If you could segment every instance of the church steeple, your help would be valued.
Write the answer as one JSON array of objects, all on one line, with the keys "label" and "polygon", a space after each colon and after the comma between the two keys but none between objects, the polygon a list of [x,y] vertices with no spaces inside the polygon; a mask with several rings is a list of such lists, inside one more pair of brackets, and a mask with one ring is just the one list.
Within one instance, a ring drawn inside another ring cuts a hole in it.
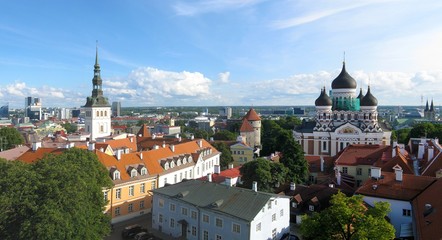
[{"label": "church steeple", "polygon": [[433,100],[432,98],[430,108],[430,112],[433,112],[434,110]]},{"label": "church steeple", "polygon": [[87,98],[87,102],[85,106],[85,107],[100,106],[110,106],[107,99],[103,96],[102,83],[103,82],[101,78],[101,71],[98,59],[98,44],[96,47],[96,54],[94,68],[94,76],[92,80],[93,88],[92,92],[92,96]]}]

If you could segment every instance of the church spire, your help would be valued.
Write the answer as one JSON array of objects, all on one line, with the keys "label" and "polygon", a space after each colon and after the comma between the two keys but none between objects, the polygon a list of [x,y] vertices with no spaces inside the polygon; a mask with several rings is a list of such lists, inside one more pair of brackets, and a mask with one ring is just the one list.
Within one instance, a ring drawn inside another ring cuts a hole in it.
[{"label": "church spire", "polygon": [[102,85],[102,81],[100,73],[101,72],[99,63],[98,62],[98,45],[97,43],[96,50],[96,55],[94,69],[94,77],[92,81],[93,82],[93,86],[92,97],[94,97],[103,96]]},{"label": "church spire", "polygon": [[432,98],[430,108],[430,112],[433,112],[434,110],[433,100]]}]

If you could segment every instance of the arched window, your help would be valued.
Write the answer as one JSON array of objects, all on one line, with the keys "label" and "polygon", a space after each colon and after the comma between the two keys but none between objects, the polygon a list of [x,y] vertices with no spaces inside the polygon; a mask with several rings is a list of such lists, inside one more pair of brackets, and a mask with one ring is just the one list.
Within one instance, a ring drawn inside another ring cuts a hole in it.
[{"label": "arched window", "polygon": [[167,161],[164,165],[164,169],[167,170],[169,169],[169,164]]},{"label": "arched window", "polygon": [[113,180],[119,180],[120,178],[120,172],[117,170],[115,170],[113,174]]},{"label": "arched window", "polygon": [[130,176],[131,174],[131,178],[136,177],[137,176],[137,172],[135,168],[134,167],[131,171]]},{"label": "arched window", "polygon": [[104,111],[104,116],[107,116],[107,111]]},{"label": "arched window", "polygon": [[147,169],[144,167],[143,167],[140,172],[140,173],[142,176],[147,175]]},{"label": "arched window", "polygon": [[98,118],[99,114],[99,111],[96,111],[96,115]]}]

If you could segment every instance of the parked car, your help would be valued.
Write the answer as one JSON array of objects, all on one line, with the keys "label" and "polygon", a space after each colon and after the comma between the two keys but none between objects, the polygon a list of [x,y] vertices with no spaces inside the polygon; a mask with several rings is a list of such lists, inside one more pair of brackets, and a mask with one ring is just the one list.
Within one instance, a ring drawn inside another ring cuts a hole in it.
[{"label": "parked car", "polygon": [[134,238],[136,240],[153,240],[154,238],[150,233],[146,232],[141,232],[137,234],[136,234]]},{"label": "parked car", "polygon": [[123,239],[130,239],[134,237],[139,233],[142,232],[147,232],[147,229],[142,228],[140,225],[136,224],[135,225],[131,225],[124,228],[122,232],[122,235]]}]

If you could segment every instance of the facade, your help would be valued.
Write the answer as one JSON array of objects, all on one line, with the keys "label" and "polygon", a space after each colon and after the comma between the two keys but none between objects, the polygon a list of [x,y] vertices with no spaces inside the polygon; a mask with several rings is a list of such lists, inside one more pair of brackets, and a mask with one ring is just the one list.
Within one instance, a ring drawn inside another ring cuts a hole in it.
[{"label": "facade", "polygon": [[433,100],[431,101],[431,105],[429,108],[428,99],[426,103],[426,108],[424,110],[424,118],[427,120],[431,121],[435,121],[436,119],[435,111],[434,109]]},{"label": "facade", "polygon": [[0,106],[0,119],[3,118],[9,119],[9,104],[7,104],[3,106]]},{"label": "facade", "polygon": [[90,140],[95,140],[96,138],[103,137],[111,135],[111,108],[108,102],[108,99],[103,96],[102,84],[102,80],[100,74],[100,66],[98,62],[98,51],[97,49],[94,70],[94,76],[92,80],[93,85],[92,96],[87,98],[86,104],[82,107],[85,113],[85,131],[90,133]]},{"label": "facade", "polygon": [[200,239],[204,240],[213,239],[219,240],[224,239],[280,239],[283,234],[289,232],[289,198],[283,196],[254,191],[254,190],[231,187],[206,181],[190,180],[173,185],[153,190],[152,223],[152,227],[172,237],[181,237],[187,239]]},{"label": "facade", "polygon": [[241,140],[234,144],[230,146],[231,155],[233,159],[233,163],[234,167],[242,165],[250,161],[254,160],[254,149],[249,146]]},{"label": "facade", "polygon": [[43,119],[42,116],[42,105],[41,100],[40,98],[26,97],[25,100],[25,117],[27,117],[30,119],[28,120],[33,120],[38,121]]},{"label": "facade", "polygon": [[243,138],[248,146],[252,147],[256,147],[260,148],[261,146],[261,119],[254,109],[252,107],[246,114],[243,118],[242,123],[240,129],[240,134]]},{"label": "facade", "polygon": [[304,122],[301,126],[294,131],[294,138],[300,143],[306,155],[334,156],[340,151],[350,144],[371,144],[390,145],[390,140],[391,132],[382,122],[378,122],[377,100],[372,94],[369,86],[365,95],[362,94],[362,87],[357,97],[356,89],[357,85],[355,80],[345,71],[345,61],[341,72],[333,81],[330,96],[326,93],[325,86],[321,91],[321,95],[315,100],[316,111],[316,115],[313,121]]}]

